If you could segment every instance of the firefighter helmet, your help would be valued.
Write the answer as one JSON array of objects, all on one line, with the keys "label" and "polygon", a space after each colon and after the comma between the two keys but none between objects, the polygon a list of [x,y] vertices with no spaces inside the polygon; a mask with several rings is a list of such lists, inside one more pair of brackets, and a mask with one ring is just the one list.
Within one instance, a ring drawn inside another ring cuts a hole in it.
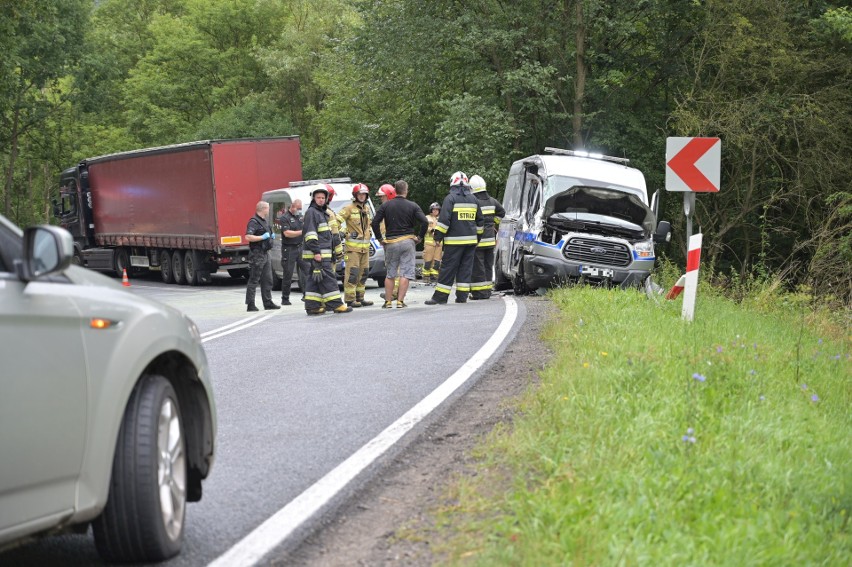
[{"label": "firefighter helmet", "polygon": [[486,190],[486,184],[484,180],[481,176],[477,175],[473,175],[470,179],[470,186],[473,193],[481,192]]},{"label": "firefighter helmet", "polygon": [[358,194],[364,194],[369,195],[369,189],[366,185],[362,183],[357,183],[359,184],[354,185],[352,189],[352,193],[353,199],[357,199]]},{"label": "firefighter helmet", "polygon": [[325,193],[326,199],[330,198],[329,197],[329,187],[331,186],[325,185],[320,185],[311,190],[310,195],[312,199],[313,199],[316,193],[320,192]]},{"label": "firefighter helmet", "polygon": [[429,208],[430,212],[433,210],[438,209],[439,211],[441,207],[439,203],[435,202],[432,202]]},{"label": "firefighter helmet", "polygon": [[460,185],[462,186],[469,187],[468,177],[464,172],[458,171],[451,176],[450,185],[451,187]]},{"label": "firefighter helmet", "polygon": [[389,199],[392,199],[396,197],[396,189],[390,184],[384,184],[378,189],[378,194],[382,195]]},{"label": "firefighter helmet", "polygon": [[327,189],[328,195],[327,201],[330,203],[335,195],[335,190],[332,185],[328,184],[324,184]]}]

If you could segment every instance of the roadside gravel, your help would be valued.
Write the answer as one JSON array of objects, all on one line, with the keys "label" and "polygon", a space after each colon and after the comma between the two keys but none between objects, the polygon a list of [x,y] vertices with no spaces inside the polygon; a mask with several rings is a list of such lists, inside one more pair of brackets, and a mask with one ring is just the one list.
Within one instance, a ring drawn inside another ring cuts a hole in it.
[{"label": "roadside gravel", "polygon": [[[540,335],[555,307],[544,297],[532,296],[520,298],[527,311],[526,320],[511,343],[488,371],[437,420],[335,513],[333,518],[312,534],[298,547],[286,555],[268,558],[266,564],[278,567],[286,565],[327,566],[366,566],[383,565],[430,566],[442,561],[433,550],[441,534],[434,529],[434,512],[445,503],[453,479],[473,472],[472,450],[499,423],[511,423],[514,413],[515,401],[530,385],[538,382],[538,373],[549,361],[552,352],[540,341]],[[418,537],[405,537],[414,532]]]}]

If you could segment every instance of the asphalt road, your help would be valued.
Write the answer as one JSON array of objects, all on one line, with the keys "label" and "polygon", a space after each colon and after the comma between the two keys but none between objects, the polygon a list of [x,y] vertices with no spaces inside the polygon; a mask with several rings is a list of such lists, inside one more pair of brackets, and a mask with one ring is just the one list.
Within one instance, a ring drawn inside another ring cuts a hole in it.
[{"label": "asphalt road", "polygon": [[[241,542],[286,506],[305,499],[313,501],[324,489],[321,480],[340,469],[342,463],[367,446],[449,378],[467,372],[451,397],[366,468],[340,491],[329,496],[317,513],[300,522],[284,541],[264,539],[272,554],[297,545],[319,522],[322,514],[329,514],[397,452],[476,380],[523,323],[524,312],[510,298],[435,306],[424,305],[434,289],[416,284],[410,289],[407,309],[381,309],[380,289],[368,286],[367,297],[377,304],[347,313],[307,317],[295,289],[291,295],[293,306],[251,314],[244,312],[244,282],[216,276],[212,286],[196,288],[163,284],[152,279],[131,280],[131,292],[171,304],[189,315],[200,327],[212,373],[218,412],[217,458],[211,476],[205,483],[203,500],[189,505],[183,553],[163,565],[178,567],[207,565],[221,557],[220,564],[231,564],[235,557],[251,557],[256,541]],[[52,537],[0,555],[0,565],[101,565],[90,533]],[[507,338],[491,340],[497,351],[480,369],[475,356],[497,330]],[[275,534],[281,530],[274,525],[266,531]]]}]

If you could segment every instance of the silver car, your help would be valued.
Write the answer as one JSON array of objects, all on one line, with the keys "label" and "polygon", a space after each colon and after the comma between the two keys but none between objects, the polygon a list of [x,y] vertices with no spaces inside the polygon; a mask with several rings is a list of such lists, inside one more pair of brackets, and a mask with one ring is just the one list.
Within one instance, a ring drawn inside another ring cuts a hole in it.
[{"label": "silver car", "polygon": [[28,228],[24,233],[0,215],[0,473],[0,551],[37,537],[64,531],[83,531],[91,522],[98,551],[106,561],[159,561],[179,553],[183,538],[187,502],[201,499],[202,483],[213,465],[216,415],[207,361],[196,325],[175,309],[134,295],[102,275],[69,264],[74,250],[70,233],[51,225]]}]

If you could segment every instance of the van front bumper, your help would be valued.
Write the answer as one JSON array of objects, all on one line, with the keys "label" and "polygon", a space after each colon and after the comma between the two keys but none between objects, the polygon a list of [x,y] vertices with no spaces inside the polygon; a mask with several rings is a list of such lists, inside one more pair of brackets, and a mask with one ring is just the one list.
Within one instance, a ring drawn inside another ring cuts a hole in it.
[{"label": "van front bumper", "polygon": [[[523,272],[527,287],[534,289],[541,287],[552,287],[573,281],[577,281],[583,275],[581,271],[583,267],[581,264],[544,256],[532,255],[526,255],[523,259]],[[653,267],[653,260],[646,269],[618,268],[601,265],[594,267],[612,271],[612,277],[592,276],[585,275],[586,280],[591,282],[612,283],[619,285],[623,288],[641,285],[650,274]]]}]

